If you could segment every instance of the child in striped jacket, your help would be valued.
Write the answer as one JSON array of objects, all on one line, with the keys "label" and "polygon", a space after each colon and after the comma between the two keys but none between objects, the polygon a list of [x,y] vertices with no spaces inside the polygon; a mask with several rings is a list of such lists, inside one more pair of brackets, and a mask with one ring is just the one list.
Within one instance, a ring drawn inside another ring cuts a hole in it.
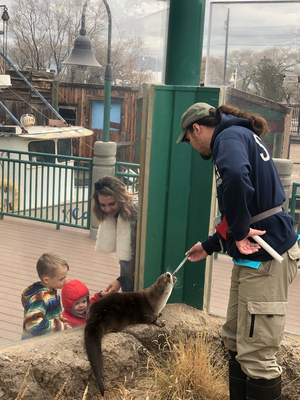
[{"label": "child in striped jacket", "polygon": [[60,297],[57,290],[62,288],[67,281],[67,276],[69,267],[66,261],[54,253],[45,253],[38,260],[36,268],[40,281],[34,283],[22,291],[21,299],[24,310],[23,332],[22,339],[26,339],[51,333],[68,329],[71,329],[71,326],[66,318],[63,318]]}]

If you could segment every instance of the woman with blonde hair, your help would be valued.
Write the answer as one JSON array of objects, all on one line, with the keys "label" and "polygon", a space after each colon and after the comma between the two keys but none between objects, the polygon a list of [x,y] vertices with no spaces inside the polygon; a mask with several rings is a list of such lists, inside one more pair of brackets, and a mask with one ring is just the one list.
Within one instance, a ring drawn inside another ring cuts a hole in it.
[{"label": "woman with blonde hair", "polygon": [[134,290],[135,253],[136,245],[137,209],[137,202],[134,201],[133,194],[128,191],[123,183],[117,178],[113,176],[106,176],[95,182],[95,190],[92,196],[93,204],[92,209],[99,223],[95,251],[112,252],[116,252],[119,259],[120,267],[120,277],[113,281],[102,293],[102,295],[109,293],[117,292],[121,287],[123,292],[129,292]]}]

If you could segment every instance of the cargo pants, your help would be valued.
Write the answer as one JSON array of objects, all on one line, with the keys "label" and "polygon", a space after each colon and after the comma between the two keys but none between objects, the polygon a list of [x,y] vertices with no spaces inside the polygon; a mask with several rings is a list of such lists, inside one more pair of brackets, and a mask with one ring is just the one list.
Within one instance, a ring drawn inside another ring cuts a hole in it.
[{"label": "cargo pants", "polygon": [[274,260],[261,263],[258,269],[234,264],[232,272],[230,294],[226,322],[223,327],[221,335],[225,346],[230,350],[237,353],[236,359],[240,364],[243,371],[247,376],[256,379],[272,379],[278,377],[283,369],[277,364],[276,354],[278,350],[283,336],[286,317],[288,298],[288,287],[296,276],[298,269],[298,261],[300,257],[300,250],[297,243],[281,256],[285,259],[280,263]]}]

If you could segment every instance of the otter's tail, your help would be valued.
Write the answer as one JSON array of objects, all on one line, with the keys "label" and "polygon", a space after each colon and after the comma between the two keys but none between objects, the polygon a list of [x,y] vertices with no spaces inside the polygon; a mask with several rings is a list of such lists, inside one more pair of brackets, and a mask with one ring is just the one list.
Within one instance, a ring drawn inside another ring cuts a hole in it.
[{"label": "otter's tail", "polygon": [[85,328],[85,346],[89,362],[90,362],[92,369],[98,383],[102,397],[104,394],[104,386],[102,373],[103,365],[103,360],[101,350],[101,342],[103,335],[103,331],[100,327],[93,324],[87,324]]}]

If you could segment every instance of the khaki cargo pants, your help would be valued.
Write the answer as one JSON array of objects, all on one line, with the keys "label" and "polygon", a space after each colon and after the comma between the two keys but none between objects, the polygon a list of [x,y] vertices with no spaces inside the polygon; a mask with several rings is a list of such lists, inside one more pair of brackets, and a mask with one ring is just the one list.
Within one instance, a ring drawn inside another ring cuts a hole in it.
[{"label": "khaki cargo pants", "polygon": [[300,256],[300,251],[297,242],[292,248],[282,255],[284,259],[281,264],[275,260],[262,262],[258,269],[234,264],[232,272],[230,294],[226,322],[223,327],[221,335],[225,345],[228,349],[237,353],[237,359],[246,375],[255,379],[272,379],[278,377],[281,373],[281,367],[277,364],[276,355],[283,336],[287,310],[288,288],[296,276],[298,268],[298,260]]}]

